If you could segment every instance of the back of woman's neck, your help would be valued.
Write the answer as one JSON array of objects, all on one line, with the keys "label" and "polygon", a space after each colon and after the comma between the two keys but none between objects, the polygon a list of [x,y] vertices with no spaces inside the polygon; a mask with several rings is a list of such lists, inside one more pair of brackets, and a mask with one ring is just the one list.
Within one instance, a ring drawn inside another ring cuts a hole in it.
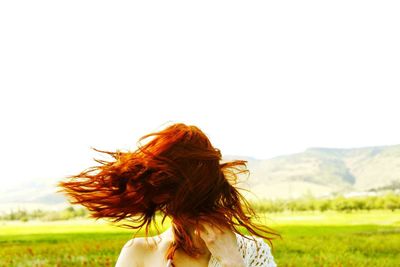
[{"label": "back of woman's neck", "polygon": [[[209,258],[211,254],[209,250],[204,242],[201,238],[200,236],[195,233],[194,229],[187,229],[187,234],[188,232],[192,240],[194,246],[198,249],[200,253],[200,257],[205,257]],[[171,243],[175,241],[175,235],[174,237],[173,227],[171,226],[160,235],[160,237],[169,243]]]}]

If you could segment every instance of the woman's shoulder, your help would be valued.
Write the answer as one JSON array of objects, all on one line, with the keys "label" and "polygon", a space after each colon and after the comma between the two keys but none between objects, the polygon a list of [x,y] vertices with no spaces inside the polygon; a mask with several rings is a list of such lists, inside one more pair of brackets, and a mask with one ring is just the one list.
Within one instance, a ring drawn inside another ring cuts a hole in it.
[{"label": "woman's shoulder", "polygon": [[143,260],[146,256],[150,252],[156,248],[156,245],[148,240],[144,237],[138,237],[129,240],[125,243],[121,251],[116,264],[115,267],[127,267],[125,266],[134,267],[138,267],[143,266]]},{"label": "woman's shoulder", "polygon": [[239,251],[241,252],[247,266],[274,267],[276,266],[271,250],[268,244],[261,238],[247,235],[243,236],[236,233]]}]

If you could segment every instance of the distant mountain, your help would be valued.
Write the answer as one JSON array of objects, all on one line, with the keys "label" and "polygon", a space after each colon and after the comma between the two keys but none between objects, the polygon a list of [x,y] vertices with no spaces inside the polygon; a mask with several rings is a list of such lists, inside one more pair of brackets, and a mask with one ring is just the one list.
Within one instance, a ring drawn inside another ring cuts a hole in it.
[{"label": "distant mountain", "polygon": [[[371,147],[348,149],[322,148],[310,148],[301,153],[276,157],[265,160],[259,160],[251,157],[233,156],[224,156],[224,162],[236,159],[247,160],[251,176],[240,180],[239,187],[251,190],[252,194],[244,193],[248,198],[296,198],[306,194],[311,194],[317,197],[338,193],[345,193],[357,191],[365,191],[374,189],[385,188],[394,183],[400,184],[400,145],[389,146]],[[65,205],[66,201],[62,194],[56,194],[55,180],[41,183],[29,183],[0,194],[0,211],[10,207],[46,206]]]},{"label": "distant mountain", "polygon": [[259,198],[294,198],[306,194],[312,194],[315,196],[322,196],[334,193],[343,193],[353,191],[365,191],[378,188],[381,188],[400,181],[400,145],[391,146],[371,147],[348,149],[318,148],[310,148],[301,153],[278,157],[266,160],[248,160],[248,166],[251,173],[247,185]]},{"label": "distant mountain", "polygon": [[60,207],[64,207],[68,204],[65,198],[60,194],[55,193],[57,192],[56,183],[51,180],[47,181],[31,181],[19,184],[19,185],[9,189],[0,191],[0,212],[4,211],[7,212],[11,210],[25,209],[30,210],[39,208],[42,209],[57,209]]}]

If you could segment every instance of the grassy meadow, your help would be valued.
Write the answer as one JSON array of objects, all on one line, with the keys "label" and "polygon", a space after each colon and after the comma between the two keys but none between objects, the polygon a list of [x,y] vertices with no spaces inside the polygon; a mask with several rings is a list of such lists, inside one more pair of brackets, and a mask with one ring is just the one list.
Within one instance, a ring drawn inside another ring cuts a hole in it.
[{"label": "grassy meadow", "polygon": [[[272,213],[263,215],[261,220],[281,233],[283,239],[274,241],[273,255],[278,266],[384,266],[393,267],[400,266],[400,211],[362,211],[347,213],[333,211],[319,212]],[[124,243],[132,237],[133,231],[113,226],[101,221],[75,220],[51,222],[14,222],[0,221],[0,266],[16,266],[20,267],[31,266],[114,266],[120,250]]]}]

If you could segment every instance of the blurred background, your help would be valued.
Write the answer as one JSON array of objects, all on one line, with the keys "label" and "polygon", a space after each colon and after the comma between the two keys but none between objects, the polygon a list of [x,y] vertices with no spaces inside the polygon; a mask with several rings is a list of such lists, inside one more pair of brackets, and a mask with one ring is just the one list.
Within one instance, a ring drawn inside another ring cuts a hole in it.
[{"label": "blurred background", "polygon": [[[0,2],[0,114],[1,118],[0,147],[1,176],[0,197],[0,266],[112,266],[122,246],[132,233],[88,218],[87,210],[70,206],[62,194],[57,193],[56,182],[96,164],[92,158],[103,158],[90,147],[105,150],[134,150],[139,137],[176,121],[199,126],[222,152],[225,159],[246,159],[251,174],[244,178],[241,185],[259,213],[267,215],[268,223],[282,232],[284,239],[277,243],[275,255],[278,266],[399,266],[400,200],[400,127],[398,123],[400,74],[400,4],[396,1],[203,1],[199,2],[177,1],[118,2],[96,1],[17,1]],[[351,242],[338,246],[345,235]],[[94,245],[86,245],[89,239]]]}]

